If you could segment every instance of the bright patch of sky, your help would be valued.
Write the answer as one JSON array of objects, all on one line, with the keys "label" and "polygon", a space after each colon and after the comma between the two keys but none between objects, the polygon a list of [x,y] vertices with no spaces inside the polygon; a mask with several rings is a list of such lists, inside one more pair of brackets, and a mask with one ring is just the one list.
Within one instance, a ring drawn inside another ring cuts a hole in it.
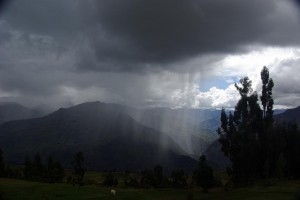
[{"label": "bright patch of sky", "polygon": [[[299,74],[300,68],[289,67],[291,60],[295,61],[299,61],[300,55],[300,48],[290,48],[268,47],[266,48],[261,48],[258,50],[249,52],[249,53],[238,55],[228,55],[218,63],[219,66],[214,78],[210,79],[199,85],[199,92],[197,96],[198,106],[225,107],[233,107],[239,98],[238,94],[235,90],[234,86],[234,82],[238,82],[240,78],[247,76],[252,80],[252,88],[260,93],[261,84],[260,73],[263,67],[266,66],[270,69],[270,77],[274,79],[275,83],[274,91],[275,103],[275,108],[286,108],[289,106],[280,105],[280,95],[276,95],[276,91],[282,93],[278,87],[286,84],[282,81],[281,77],[292,77],[292,73]],[[288,69],[292,68],[294,70],[282,70],[287,68]],[[278,96],[278,104],[276,104],[276,99]],[[296,99],[299,97],[293,97]]]},{"label": "bright patch of sky", "polygon": [[215,78],[209,79],[204,82],[200,82],[199,85],[199,90],[202,92],[208,92],[211,88],[215,87],[213,88],[223,89],[223,90],[227,88],[233,83],[237,82],[238,81],[238,77],[219,77]]}]

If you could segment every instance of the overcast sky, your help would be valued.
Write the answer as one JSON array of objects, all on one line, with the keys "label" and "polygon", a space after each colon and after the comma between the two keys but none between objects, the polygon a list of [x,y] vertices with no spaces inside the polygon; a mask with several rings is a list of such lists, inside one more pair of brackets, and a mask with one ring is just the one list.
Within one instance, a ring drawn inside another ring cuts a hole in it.
[{"label": "overcast sky", "polygon": [[267,66],[275,83],[274,93],[276,107],[295,107],[300,105],[300,9],[295,0],[140,0],[9,0],[0,11],[0,101],[15,101],[28,105],[48,104],[54,107],[65,106],[90,101],[111,102],[135,106],[202,107],[233,107],[239,99],[233,84],[246,75],[252,80],[254,89],[260,90],[260,72],[263,66]]}]

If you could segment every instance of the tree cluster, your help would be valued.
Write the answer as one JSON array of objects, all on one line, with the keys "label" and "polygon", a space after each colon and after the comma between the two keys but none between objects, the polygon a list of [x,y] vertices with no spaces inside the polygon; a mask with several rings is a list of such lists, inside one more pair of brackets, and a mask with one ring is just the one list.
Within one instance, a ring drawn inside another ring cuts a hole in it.
[{"label": "tree cluster", "polygon": [[118,181],[117,177],[112,174],[114,173],[109,173],[111,172],[107,173],[103,182],[101,183],[106,186],[111,186],[109,187],[113,186],[116,187],[118,185]]},{"label": "tree cluster", "polygon": [[300,179],[300,132],[297,125],[293,123],[287,123],[283,122],[275,124],[274,135],[272,139],[272,143],[273,147],[269,149],[271,149],[270,154],[269,175],[271,177],[277,176],[279,178]]},{"label": "tree cluster", "polygon": [[247,77],[240,80],[240,84],[234,84],[240,95],[240,99],[235,107],[234,112],[226,113],[225,109],[222,109],[221,116],[221,127],[217,130],[220,137],[219,141],[222,146],[222,150],[226,156],[230,159],[232,166],[227,170],[234,182],[239,185],[247,184],[257,179],[284,176],[297,177],[297,173],[293,169],[300,166],[295,160],[299,160],[299,137],[299,133],[296,126],[292,125],[274,125],[273,112],[273,106],[274,102],[272,96],[272,90],[274,86],[273,80],[269,76],[269,70],[265,66],[261,72],[262,88],[262,93],[259,99],[257,92],[253,92],[251,80]]},{"label": "tree cluster", "polygon": [[183,188],[187,187],[188,184],[187,183],[186,177],[183,170],[181,169],[177,169],[179,170],[173,170],[171,174],[171,187],[176,188]]},{"label": "tree cluster", "polygon": [[174,170],[171,172],[171,176],[168,177],[164,175],[162,166],[158,165],[157,165],[152,169],[148,169],[141,171],[139,177],[135,176],[127,176],[124,181],[126,187],[141,188],[170,188],[168,187],[176,188],[185,188],[188,186],[187,182],[187,178],[183,170],[179,169],[178,170]]},{"label": "tree cluster", "polygon": [[163,175],[163,169],[160,165],[156,165],[153,170],[151,169],[147,169],[141,172],[141,176],[140,183],[141,187],[150,188],[161,188],[166,186],[167,184],[166,178]]},{"label": "tree cluster", "polygon": [[196,182],[197,186],[199,186],[206,190],[216,185],[216,180],[213,173],[213,169],[207,164],[206,157],[207,156],[203,155],[199,158],[198,168],[194,173],[193,178]]},{"label": "tree cluster", "polygon": [[73,161],[72,160],[73,170],[71,180],[71,181],[73,185],[74,186],[78,184],[79,186],[83,186],[84,182],[83,181],[84,176],[86,171],[84,167],[84,156],[82,152],[77,152]]},{"label": "tree cluster", "polygon": [[54,161],[52,157],[50,156],[49,155],[47,165],[42,164],[42,159],[39,153],[37,153],[34,157],[33,161],[28,158],[28,156],[25,160],[23,173],[25,179],[30,180],[36,181],[53,183],[62,181],[62,180],[64,176],[64,169],[61,164],[57,161]]},{"label": "tree cluster", "polygon": [[163,169],[160,165],[156,165],[153,169],[149,169],[143,170],[140,174],[139,179],[135,176],[133,177],[127,176],[124,181],[126,187],[141,188],[187,188],[195,184],[201,187],[205,190],[215,186],[217,182],[215,177],[213,173],[213,169],[209,166],[204,155],[199,158],[198,168],[194,172],[193,177],[193,183],[188,184],[187,177],[182,169],[178,169],[172,170],[169,176],[165,176],[163,173]]},{"label": "tree cluster", "polygon": [[5,163],[4,161],[2,149],[0,147],[0,177],[6,177],[7,173],[6,174]]}]

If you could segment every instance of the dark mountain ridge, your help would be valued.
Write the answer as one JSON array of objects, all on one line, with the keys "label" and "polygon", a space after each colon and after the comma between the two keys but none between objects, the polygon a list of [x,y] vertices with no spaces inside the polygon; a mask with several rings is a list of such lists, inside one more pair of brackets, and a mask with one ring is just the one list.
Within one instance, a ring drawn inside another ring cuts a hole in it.
[{"label": "dark mountain ridge", "polygon": [[[66,165],[70,164],[70,160],[74,155],[74,151],[80,150],[86,152],[87,166],[94,169],[128,168],[139,169],[141,165],[146,166],[162,163],[166,166],[176,166],[175,160],[191,159],[187,155],[197,160],[202,153],[207,155],[209,160],[222,166],[228,164],[221,151],[218,142],[214,142],[217,137],[216,130],[220,122],[220,110],[212,109],[184,109],[158,108],[138,109],[115,104],[109,104],[98,102],[90,102],[67,108],[62,108],[46,116],[39,118],[33,118],[43,115],[38,111],[29,109],[15,103],[0,103],[0,122],[7,122],[0,126],[0,147],[7,149],[6,156],[10,161],[21,163],[26,155],[31,156],[38,151],[45,155],[53,155],[60,158]],[[299,124],[300,114],[300,107],[284,111],[280,110],[280,114],[274,115],[275,121],[292,121]],[[188,161],[178,163],[190,163]]]},{"label": "dark mountain ridge", "polygon": [[300,106],[292,109],[289,109],[284,112],[274,116],[275,121],[280,122],[292,122],[297,124],[300,125]]},{"label": "dark mountain ridge", "polygon": [[76,151],[82,151],[86,158],[86,166],[90,169],[104,170],[113,169],[143,169],[147,167],[152,167],[157,164],[161,164],[166,168],[183,168],[187,170],[191,170],[196,166],[196,161],[182,154],[187,154],[170,137],[155,130],[142,125],[127,115],[119,105],[113,104],[107,104],[99,102],[81,104],[67,109],[63,108],[44,117],[39,118],[7,122],[0,126],[0,146],[2,147],[8,161],[23,163],[25,156],[31,156],[39,151],[43,156],[52,155],[60,161],[66,166],[70,164]]}]

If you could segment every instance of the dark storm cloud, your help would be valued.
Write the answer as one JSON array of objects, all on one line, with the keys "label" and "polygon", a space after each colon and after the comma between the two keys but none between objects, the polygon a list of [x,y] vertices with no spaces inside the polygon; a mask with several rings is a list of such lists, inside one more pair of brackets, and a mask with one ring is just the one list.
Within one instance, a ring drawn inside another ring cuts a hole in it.
[{"label": "dark storm cloud", "polygon": [[8,0],[0,0],[0,15],[2,11],[4,9],[8,2]]},{"label": "dark storm cloud", "polygon": [[261,45],[278,45],[283,46],[291,44],[295,45],[299,44],[299,21],[288,6],[293,0],[283,2],[274,0],[254,0],[250,1],[234,0],[137,0],[31,0],[22,1],[12,0],[6,11],[4,18],[7,24],[14,29],[31,34],[47,35],[55,38],[62,45],[68,44],[70,48],[81,48],[78,52],[78,65],[81,70],[122,71],[143,71],[150,68],[173,70],[172,64],[201,55],[231,53],[241,52],[248,45],[256,44]]},{"label": "dark storm cloud", "polygon": [[52,36],[58,39],[75,39],[71,37],[75,34],[77,34],[84,28],[82,24],[83,22],[83,18],[79,9],[80,1],[76,0],[28,0],[24,1],[16,0],[6,0],[9,2],[4,11],[2,19],[4,19],[12,29],[14,29],[24,33],[33,34]]},{"label": "dark storm cloud", "polygon": [[[231,0],[224,1],[212,0],[163,0],[146,0],[142,1],[138,0],[106,0],[102,1],[94,1],[95,7],[95,19],[104,34],[95,35],[94,42],[95,53],[99,62],[118,61],[122,63],[136,64],[147,63],[161,63],[167,66],[166,64],[176,61],[193,57],[200,54],[231,53],[243,50],[245,46],[250,44],[273,45],[282,45],[299,44],[299,26],[295,26],[297,19],[290,19],[291,15],[282,10],[280,2],[273,0],[255,0],[251,1]],[[109,41],[113,41],[107,44],[102,40]]]},{"label": "dark storm cloud", "polygon": [[[119,102],[137,105],[145,103],[156,105],[171,106],[192,106],[199,92],[198,87],[200,80],[206,77],[210,79],[222,66],[222,60],[230,54],[241,55],[253,51],[253,46],[260,48],[267,46],[299,46],[300,19],[297,15],[298,10],[292,0],[279,1],[274,0],[113,0],[10,0],[0,14],[0,97],[12,97],[34,99],[51,104],[61,105],[65,102],[79,103],[85,101],[104,100],[108,102]],[[277,88],[282,92],[286,88]]]}]

